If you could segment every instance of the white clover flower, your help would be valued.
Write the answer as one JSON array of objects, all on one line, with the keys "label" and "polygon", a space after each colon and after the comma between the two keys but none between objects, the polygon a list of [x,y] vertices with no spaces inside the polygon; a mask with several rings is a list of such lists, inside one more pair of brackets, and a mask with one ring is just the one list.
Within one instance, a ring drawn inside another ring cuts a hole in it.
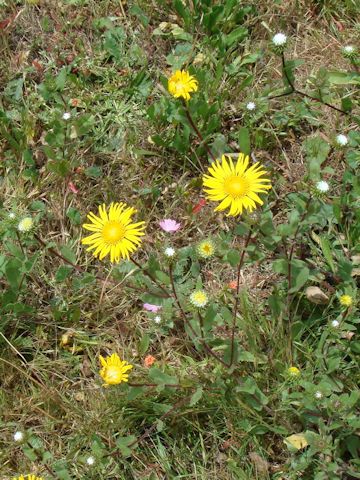
[{"label": "white clover flower", "polygon": [[255,102],[251,101],[246,104],[246,108],[248,111],[252,111],[256,109],[256,105]]},{"label": "white clover flower", "polygon": [[71,117],[71,113],[67,112],[65,112],[62,117],[64,121],[65,120],[69,120]]},{"label": "white clover flower", "polygon": [[350,55],[356,52],[354,51],[356,50],[354,46],[352,45],[348,45],[343,47],[343,53],[348,54],[346,55]]},{"label": "white clover flower", "polygon": [[23,440],[24,436],[23,432],[19,431],[16,431],[13,436],[14,441],[17,442],[21,442]]},{"label": "white clover flower", "polygon": [[336,136],[336,142],[338,146],[342,147],[347,145],[348,143],[348,138],[347,136],[343,134],[340,134]]},{"label": "white clover flower", "polygon": [[25,217],[19,222],[18,227],[17,227],[20,232],[26,232],[30,231],[33,226],[33,219],[30,217]]},{"label": "white clover flower", "polygon": [[320,181],[316,184],[316,188],[319,193],[325,193],[329,191],[329,184],[325,181]]},{"label": "white clover flower", "polygon": [[175,256],[175,249],[171,247],[167,247],[164,251],[165,256],[166,256],[170,258]]},{"label": "white clover flower", "polygon": [[93,456],[89,456],[86,460],[86,463],[91,466],[92,464],[93,466],[95,462],[95,458]]},{"label": "white clover flower", "polygon": [[331,326],[334,328],[338,328],[340,324],[339,321],[335,320],[334,319],[331,323]]},{"label": "white clover flower", "polygon": [[157,325],[158,324],[161,322],[161,316],[158,315],[154,317],[154,321]]},{"label": "white clover flower", "polygon": [[316,391],[314,395],[316,399],[321,399],[323,396],[322,392],[320,391]]},{"label": "white clover flower", "polygon": [[287,40],[287,36],[284,34],[280,32],[280,33],[275,34],[272,39],[272,43],[276,46],[283,46],[286,44]]},{"label": "white clover flower", "polygon": [[15,219],[16,217],[15,213],[11,212],[8,214],[8,218],[11,220]]}]

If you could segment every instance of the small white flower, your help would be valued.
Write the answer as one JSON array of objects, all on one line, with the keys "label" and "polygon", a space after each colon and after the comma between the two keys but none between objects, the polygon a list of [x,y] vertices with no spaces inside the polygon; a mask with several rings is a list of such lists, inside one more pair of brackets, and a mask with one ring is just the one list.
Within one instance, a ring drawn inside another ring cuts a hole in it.
[{"label": "small white flower", "polygon": [[71,113],[67,112],[65,112],[62,117],[64,120],[69,120],[71,117]]},{"label": "small white flower", "polygon": [[324,193],[328,192],[329,188],[330,188],[328,183],[325,181],[319,181],[316,185],[317,192]]},{"label": "small white flower", "polygon": [[170,257],[170,258],[174,256],[175,254],[175,249],[171,247],[167,247],[164,252],[165,256]]},{"label": "small white flower", "polygon": [[19,442],[21,442],[23,440],[24,436],[23,432],[19,431],[16,431],[13,436],[14,440],[14,441]]},{"label": "small white flower", "polygon": [[93,466],[95,462],[95,458],[93,456],[89,456],[86,460],[86,463],[91,466],[92,464]]},{"label": "small white flower", "polygon": [[338,134],[336,138],[336,142],[338,146],[346,146],[348,143],[348,138],[347,136],[343,134]]},{"label": "small white flower", "polygon": [[283,46],[286,44],[287,40],[287,38],[285,34],[281,33],[278,33],[273,36],[272,41],[275,46]]},{"label": "small white flower", "polygon": [[316,399],[320,399],[324,396],[323,395],[321,391],[316,391],[314,396],[315,396]]},{"label": "small white flower", "polygon": [[343,52],[346,54],[350,54],[350,55],[354,53],[355,51],[355,47],[351,45],[346,45],[348,46],[343,47]]},{"label": "small white flower", "polygon": [[339,321],[335,320],[334,319],[331,323],[331,326],[334,328],[338,328],[340,324]]},{"label": "small white flower", "polygon": [[17,227],[20,232],[26,232],[30,231],[33,225],[33,221],[31,217],[25,217],[19,222],[18,227]]},{"label": "small white flower", "polygon": [[11,212],[8,214],[8,218],[12,220],[16,218],[16,217],[15,213]]},{"label": "small white flower", "polygon": [[246,108],[248,111],[252,111],[256,109],[256,105],[255,102],[254,102],[250,101],[252,102],[248,102],[246,106]]},{"label": "small white flower", "polygon": [[154,321],[157,325],[158,324],[161,322],[161,318],[158,314],[156,317],[155,315]]}]

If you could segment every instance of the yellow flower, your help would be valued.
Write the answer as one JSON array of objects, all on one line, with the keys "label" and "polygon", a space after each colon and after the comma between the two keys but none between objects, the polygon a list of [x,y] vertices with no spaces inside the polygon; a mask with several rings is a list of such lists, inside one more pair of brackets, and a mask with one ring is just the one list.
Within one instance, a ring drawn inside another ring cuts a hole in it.
[{"label": "yellow flower", "polygon": [[30,231],[33,226],[33,221],[31,217],[25,217],[19,222],[18,226],[18,230],[21,232],[26,232]]},{"label": "yellow flower", "polygon": [[190,100],[190,93],[198,91],[198,83],[196,79],[185,70],[177,70],[168,80],[168,92],[176,98],[182,97],[186,100]]},{"label": "yellow flower", "polygon": [[256,193],[264,193],[272,187],[268,178],[260,178],[268,172],[262,170],[262,166],[257,163],[248,168],[249,162],[249,157],[240,152],[236,165],[228,155],[223,155],[221,160],[216,160],[208,169],[210,175],[204,175],[203,180],[204,190],[210,200],[222,202],[215,208],[215,211],[221,211],[230,208],[227,216],[234,216],[241,215],[244,209],[251,211],[257,208],[256,202],[262,206],[263,202]]},{"label": "yellow flower", "polygon": [[214,243],[210,240],[204,240],[198,244],[197,249],[198,255],[203,258],[209,258],[214,255],[215,251],[215,247]]},{"label": "yellow flower", "polygon": [[289,367],[287,371],[288,375],[292,377],[299,377],[301,373],[299,369],[298,368],[293,366],[294,367]]},{"label": "yellow flower", "polygon": [[202,290],[196,290],[198,291],[194,291],[190,296],[190,302],[196,307],[200,308],[205,307],[208,302],[208,297],[206,293]]},{"label": "yellow flower", "polygon": [[343,294],[345,295],[340,296],[340,298],[339,300],[341,305],[346,307],[350,307],[352,305],[353,301],[352,297],[349,295]]},{"label": "yellow flower", "polygon": [[126,372],[132,369],[134,365],[127,364],[129,363],[125,361],[121,361],[120,357],[115,353],[110,356],[105,358],[100,355],[99,357],[102,367],[99,373],[105,383],[104,386],[113,385],[119,384],[123,382],[128,382],[128,375]]},{"label": "yellow flower", "polygon": [[131,223],[131,216],[137,211],[133,208],[128,206],[124,203],[111,203],[109,207],[104,204],[98,207],[99,213],[99,217],[90,212],[87,216],[91,223],[82,225],[85,229],[95,233],[83,239],[82,244],[90,246],[86,251],[94,250],[93,255],[101,260],[110,253],[110,260],[112,263],[117,262],[122,258],[129,259],[130,254],[136,250],[141,242],[140,237],[144,235],[145,222]]},{"label": "yellow flower", "polygon": [[26,476],[21,475],[18,477],[13,477],[13,480],[43,480],[42,477],[38,477],[32,474],[30,474],[25,477]]}]

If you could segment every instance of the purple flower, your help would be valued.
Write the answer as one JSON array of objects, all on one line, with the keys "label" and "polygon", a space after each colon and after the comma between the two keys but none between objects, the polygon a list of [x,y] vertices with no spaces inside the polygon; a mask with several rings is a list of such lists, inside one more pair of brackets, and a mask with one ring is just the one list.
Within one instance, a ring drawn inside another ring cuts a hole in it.
[{"label": "purple flower", "polygon": [[178,230],[181,226],[181,224],[176,222],[175,220],[169,219],[165,219],[159,222],[159,226],[166,232],[174,232]]},{"label": "purple flower", "polygon": [[161,306],[147,303],[144,303],[143,306],[144,309],[151,312],[157,313],[161,308]]}]

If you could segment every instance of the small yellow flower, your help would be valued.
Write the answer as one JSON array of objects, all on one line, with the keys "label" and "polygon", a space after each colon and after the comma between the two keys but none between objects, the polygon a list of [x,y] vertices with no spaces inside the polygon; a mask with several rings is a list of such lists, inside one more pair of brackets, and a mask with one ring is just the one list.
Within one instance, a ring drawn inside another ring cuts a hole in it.
[{"label": "small yellow flower", "polygon": [[214,243],[210,240],[204,240],[198,244],[197,249],[198,255],[203,258],[209,258],[213,256],[215,252],[215,247]]},{"label": "small yellow flower", "polygon": [[99,373],[105,383],[104,386],[113,385],[119,384],[123,382],[128,382],[128,376],[127,372],[133,368],[133,365],[127,364],[129,363],[125,361],[121,361],[120,357],[115,353],[105,358],[100,355],[99,357],[102,367]]},{"label": "small yellow flower", "polygon": [[18,226],[18,230],[21,232],[26,232],[30,231],[33,226],[33,219],[30,217],[25,217],[19,222]]},{"label": "small yellow flower", "polygon": [[90,212],[87,216],[91,223],[83,225],[83,228],[95,233],[82,239],[82,244],[90,246],[86,251],[94,250],[93,255],[101,260],[109,254],[111,263],[119,262],[121,258],[129,259],[129,257],[138,247],[141,242],[140,237],[144,235],[145,222],[131,223],[131,216],[137,211],[133,208],[128,206],[124,203],[111,203],[109,207],[104,204],[98,207],[99,213],[99,217]]},{"label": "small yellow flower", "polygon": [[168,92],[176,98],[182,97],[186,100],[190,100],[190,93],[198,91],[198,83],[196,79],[185,70],[177,70],[168,80]]},{"label": "small yellow flower", "polygon": [[198,291],[194,291],[190,296],[190,302],[196,307],[200,308],[205,307],[208,302],[208,297],[206,293],[202,290],[196,290]]},{"label": "small yellow flower", "polygon": [[244,209],[250,212],[257,208],[257,203],[262,206],[263,202],[257,193],[266,193],[271,187],[269,178],[260,178],[268,173],[257,163],[249,167],[249,157],[240,152],[235,166],[232,159],[229,155],[223,155],[221,160],[216,160],[208,169],[209,175],[204,175],[203,180],[204,190],[210,200],[213,201],[222,202],[215,208],[215,212],[229,209],[227,216],[234,216],[241,215]]},{"label": "small yellow flower", "polygon": [[25,477],[24,475],[20,475],[19,477],[13,477],[13,480],[43,480],[42,477],[38,477],[32,474],[30,474]]},{"label": "small yellow flower", "polygon": [[343,294],[345,295],[340,296],[340,297],[339,301],[342,306],[349,307],[352,305],[353,301],[352,297],[349,295]]},{"label": "small yellow flower", "polygon": [[299,377],[301,373],[299,369],[296,367],[293,366],[288,368],[287,372],[290,377]]}]

